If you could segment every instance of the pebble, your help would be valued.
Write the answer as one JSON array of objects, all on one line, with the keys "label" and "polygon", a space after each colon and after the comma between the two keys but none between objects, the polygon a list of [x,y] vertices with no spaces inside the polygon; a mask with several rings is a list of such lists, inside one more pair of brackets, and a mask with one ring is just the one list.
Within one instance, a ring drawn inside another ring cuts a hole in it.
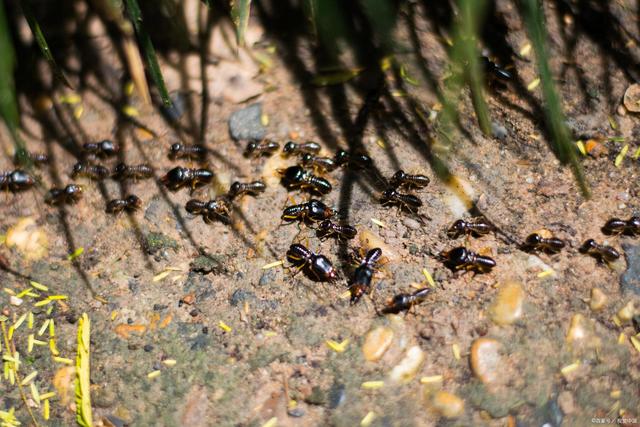
[{"label": "pebble", "polygon": [[425,358],[425,354],[419,346],[413,346],[408,349],[404,358],[390,371],[389,378],[392,382],[399,383],[406,383],[412,380],[424,362]]},{"label": "pebble", "polygon": [[493,322],[499,325],[510,325],[519,319],[522,315],[523,307],[523,303],[525,295],[521,285],[517,282],[508,282],[502,285],[494,302],[490,309],[490,312]]},{"label": "pebble", "polygon": [[19,306],[23,304],[23,299],[20,298],[14,295],[11,295],[9,299],[10,304],[14,306]]},{"label": "pebble", "polygon": [[580,314],[575,314],[571,320],[569,329],[567,334],[566,339],[570,343],[579,341],[585,338],[587,334],[584,317]]},{"label": "pebble", "polygon": [[604,292],[598,288],[591,288],[591,294],[589,304],[591,310],[595,312],[603,309],[607,302],[608,298]]},{"label": "pebble", "polygon": [[259,286],[264,286],[275,280],[277,270],[275,269],[268,269],[263,272],[261,277],[259,280]]},{"label": "pebble", "polygon": [[329,404],[329,408],[334,409],[343,404],[346,399],[346,387],[343,383],[335,382],[329,391],[328,396]]},{"label": "pebble", "polygon": [[505,126],[498,122],[492,122],[491,125],[491,129],[492,135],[496,138],[500,140],[505,140],[509,135],[508,131]]},{"label": "pebble", "polygon": [[432,402],[433,408],[441,415],[446,418],[456,418],[463,414],[464,410],[464,401],[454,394],[444,391],[438,391],[434,396]]},{"label": "pebble", "polygon": [[169,121],[174,122],[178,122],[183,115],[186,109],[186,100],[187,94],[182,92],[176,92],[169,95],[172,102],[170,106],[161,105],[161,112]]},{"label": "pebble", "polygon": [[387,350],[391,344],[394,336],[393,330],[390,328],[381,326],[370,331],[366,337],[362,349],[365,360],[373,362],[379,360]]},{"label": "pebble", "polygon": [[628,303],[617,312],[617,315],[618,319],[624,323],[631,321],[635,313],[635,309],[633,301],[629,301]]},{"label": "pebble", "polygon": [[471,347],[471,352],[470,359],[472,371],[477,378],[485,384],[494,384],[499,379],[503,362],[499,352],[501,345],[497,340],[488,338],[479,338],[474,341]]},{"label": "pebble", "polygon": [[266,130],[262,123],[262,103],[256,103],[242,109],[238,110],[231,114],[228,123],[231,137],[236,140],[261,140],[265,138],[266,134]]},{"label": "pebble", "polygon": [[620,285],[623,292],[631,292],[640,296],[640,245],[633,245],[625,243],[622,246],[627,263],[627,270],[620,277]]}]

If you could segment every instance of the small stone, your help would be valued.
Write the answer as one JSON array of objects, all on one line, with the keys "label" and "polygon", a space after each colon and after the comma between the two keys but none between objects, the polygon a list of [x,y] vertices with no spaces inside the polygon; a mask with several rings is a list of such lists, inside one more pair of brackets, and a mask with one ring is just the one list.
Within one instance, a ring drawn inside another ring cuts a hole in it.
[{"label": "small stone", "polygon": [[464,410],[464,401],[454,394],[444,391],[438,391],[434,396],[432,402],[433,408],[442,416],[446,418],[456,418],[463,414]]},{"label": "small stone", "polygon": [[124,427],[127,425],[126,421],[114,415],[108,415],[102,418],[102,420],[103,424],[107,427]]},{"label": "small stone", "polygon": [[258,286],[264,286],[275,280],[276,276],[276,269],[268,269],[263,272],[258,284],[260,285]]},{"label": "small stone", "polygon": [[606,295],[598,288],[592,288],[591,293],[589,304],[591,310],[595,312],[603,309],[606,304],[608,299]]},{"label": "small stone", "polygon": [[363,355],[366,360],[374,362],[380,359],[388,349],[392,342],[394,334],[391,328],[381,326],[369,332],[366,337],[362,349]]},{"label": "small stone", "polygon": [[522,316],[522,308],[525,295],[521,285],[516,282],[507,282],[501,287],[495,300],[490,310],[492,320],[499,325],[509,325],[513,323]]},{"label": "small stone", "polygon": [[498,139],[501,140],[505,140],[508,136],[509,135],[508,131],[505,126],[500,123],[496,122],[492,122],[491,127],[491,131],[493,136]]},{"label": "small stone", "polygon": [[145,352],[149,352],[153,351],[154,347],[154,346],[150,344],[146,344],[143,348],[143,349]]},{"label": "small stone", "polygon": [[620,277],[620,285],[623,292],[631,292],[640,296],[640,245],[634,245],[623,243],[622,246],[627,264],[627,270]]},{"label": "small stone", "polygon": [[633,301],[629,301],[626,305],[617,312],[617,315],[618,319],[624,323],[629,322],[633,317],[635,313],[635,309]]},{"label": "small stone", "polygon": [[299,406],[296,406],[296,407],[287,411],[287,414],[292,417],[297,418],[301,417],[305,415],[305,411]]},{"label": "small stone", "polygon": [[640,84],[634,83],[629,86],[626,90],[623,98],[623,102],[624,106],[628,111],[633,112],[640,112]]},{"label": "small stone", "polygon": [[151,232],[146,235],[144,244],[146,251],[150,254],[154,254],[162,251],[168,249],[172,249],[176,250],[178,247],[177,241],[167,236],[162,233]]},{"label": "small stone", "polygon": [[392,369],[389,375],[389,379],[393,382],[398,383],[406,383],[412,380],[424,362],[426,356],[419,346],[413,346],[407,350],[405,357]]},{"label": "small stone", "polygon": [[245,108],[238,110],[231,114],[228,122],[230,135],[235,140],[261,140],[265,138],[266,134],[266,130],[262,123],[262,103],[256,103]]},{"label": "small stone", "polygon": [[475,376],[481,381],[486,384],[495,384],[501,375],[502,363],[501,357],[499,352],[500,348],[500,343],[494,339],[486,338],[480,338],[475,340],[471,347],[471,353],[470,357],[472,370]]},{"label": "small stone", "polygon": [[337,382],[333,384],[333,385],[329,391],[328,395],[329,401],[329,408],[334,409],[343,404],[346,399],[346,388],[344,384]]},{"label": "small stone", "polygon": [[186,101],[187,93],[181,92],[175,92],[170,95],[171,105],[169,106],[162,105],[161,109],[161,113],[171,122],[178,122],[184,113],[186,109]]},{"label": "small stone", "polygon": [[217,274],[221,273],[225,271],[224,263],[225,261],[225,257],[220,255],[201,255],[196,258],[190,263],[190,269],[193,271],[204,274],[212,273]]},{"label": "small stone", "polygon": [[181,300],[182,303],[184,304],[191,305],[195,302],[196,298],[195,298],[194,294],[186,294]]},{"label": "small stone", "polygon": [[14,306],[19,306],[23,304],[23,299],[20,298],[14,295],[11,295],[9,299],[10,304]]},{"label": "small stone", "polygon": [[311,391],[311,394],[306,397],[305,400],[307,403],[315,405],[323,405],[327,402],[326,393],[318,386],[314,386]]},{"label": "small stone", "polygon": [[579,341],[585,338],[587,334],[584,317],[580,314],[575,314],[572,318],[568,332],[566,338],[569,343]]}]

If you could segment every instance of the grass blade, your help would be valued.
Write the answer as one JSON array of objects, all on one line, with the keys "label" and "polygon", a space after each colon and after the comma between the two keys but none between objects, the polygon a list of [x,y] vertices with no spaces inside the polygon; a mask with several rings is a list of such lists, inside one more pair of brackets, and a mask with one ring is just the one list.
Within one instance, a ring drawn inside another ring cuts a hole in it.
[{"label": "grass blade", "polygon": [[48,63],[56,79],[70,88],[74,89],[57,64],[51,53],[49,46],[38,22],[34,14],[29,0],[21,0],[20,4],[27,22],[44,57]]},{"label": "grass blade", "polygon": [[245,40],[245,33],[247,28],[250,15],[250,10],[251,0],[232,0],[231,5],[231,17],[236,27],[236,35],[237,39],[238,47],[244,46]]},{"label": "grass blade", "polygon": [[30,161],[25,146],[18,133],[19,123],[19,114],[17,104],[14,80],[15,56],[12,43],[4,6],[4,2],[0,2],[0,53],[0,90],[0,115],[4,121],[13,139],[16,152],[16,156],[19,163],[25,165],[29,165]]},{"label": "grass blade", "polygon": [[564,164],[569,164],[584,197],[589,198],[590,194],[589,186],[584,175],[582,167],[578,160],[574,147],[570,139],[569,132],[565,123],[565,118],[550,70],[548,62],[548,55],[546,49],[546,32],[541,8],[536,0],[520,0],[521,10],[536,56],[543,94],[545,101],[545,113],[552,139],[551,143],[559,160]]},{"label": "grass blade", "polygon": [[137,0],[125,0],[126,9],[137,33],[139,42],[148,66],[151,77],[159,91],[162,100],[165,107],[170,107],[172,104],[163,78],[155,51],[151,39],[144,26],[141,11]]},{"label": "grass blade", "polygon": [[78,323],[77,351],[76,366],[75,395],[76,393],[76,417],[78,425],[85,427],[89,427],[93,426],[92,419],[92,412],[90,394],[90,321],[86,313],[83,314]]}]

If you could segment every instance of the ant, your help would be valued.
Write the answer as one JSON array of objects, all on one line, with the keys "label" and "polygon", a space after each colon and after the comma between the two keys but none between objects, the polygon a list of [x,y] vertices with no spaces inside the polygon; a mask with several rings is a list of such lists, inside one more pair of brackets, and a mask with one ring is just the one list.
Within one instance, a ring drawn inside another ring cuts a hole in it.
[{"label": "ant", "polygon": [[274,154],[279,148],[279,143],[269,140],[263,142],[259,142],[255,141],[249,142],[245,150],[245,156],[250,157],[256,158],[262,156],[270,156]]},{"label": "ant", "polygon": [[103,140],[96,143],[86,143],[82,145],[84,153],[95,155],[99,157],[105,157],[112,156],[116,154],[120,151],[119,145],[115,143],[110,140]]},{"label": "ant", "polygon": [[226,197],[218,197],[218,198],[205,202],[195,199],[189,200],[185,206],[186,211],[193,215],[200,215],[203,217],[203,221],[207,224],[211,224],[216,219],[226,224],[231,224],[231,219],[229,215],[230,209]]},{"label": "ant", "polygon": [[390,187],[397,188],[401,186],[405,186],[407,188],[415,188],[419,189],[424,188],[430,183],[429,177],[419,174],[407,174],[402,170],[398,170],[392,177],[390,181]]},{"label": "ant", "polygon": [[317,154],[321,151],[321,146],[317,143],[312,141],[308,141],[304,143],[297,144],[292,141],[288,141],[283,148],[283,153],[285,156],[289,156],[293,154]]},{"label": "ant", "polygon": [[154,172],[152,167],[146,164],[135,165],[133,166],[129,166],[123,163],[119,163],[114,169],[112,175],[113,179],[121,181],[127,179],[144,179],[151,178]]},{"label": "ant", "polygon": [[418,208],[422,206],[422,201],[417,197],[413,195],[405,194],[398,192],[394,187],[387,188],[382,194],[381,202],[383,206],[388,205],[395,205],[399,206],[401,210],[406,210],[410,212],[416,212]]},{"label": "ant", "polygon": [[528,236],[525,240],[524,244],[522,245],[522,249],[526,251],[534,251],[538,250],[549,253],[557,253],[561,251],[565,246],[565,242],[559,238],[553,237],[546,238],[537,233],[533,233]]},{"label": "ant", "polygon": [[191,145],[179,143],[175,143],[170,146],[169,154],[169,158],[173,160],[178,159],[185,158],[193,160],[203,160],[206,156],[207,150],[204,146],[200,145]]},{"label": "ant", "polygon": [[488,234],[496,229],[496,228],[485,219],[481,217],[482,218],[477,218],[472,221],[467,221],[460,219],[454,222],[451,227],[447,231],[447,236],[452,239],[456,239],[462,235],[471,235],[477,237]]},{"label": "ant", "polygon": [[212,182],[214,176],[213,172],[207,169],[193,169],[181,167],[175,167],[169,171],[166,175],[161,178],[161,182],[168,188],[173,191],[175,191],[186,185],[191,185],[192,190],[201,185],[205,185]]},{"label": "ant", "polygon": [[71,176],[74,180],[79,176],[90,178],[90,179],[100,181],[108,177],[109,175],[109,170],[105,167],[101,165],[96,165],[84,162],[77,162],[73,167]]},{"label": "ant", "polygon": [[54,188],[49,191],[45,197],[45,202],[50,205],[73,204],[77,202],[82,196],[83,191],[81,186],[74,184],[68,184],[64,189]]},{"label": "ant", "polygon": [[512,80],[512,74],[498,65],[487,57],[482,55],[481,60],[481,65],[483,68],[485,74],[490,85],[503,86],[508,82]]},{"label": "ant", "polygon": [[595,258],[600,262],[607,262],[607,263],[616,261],[620,256],[619,252],[612,247],[607,245],[603,245],[596,243],[594,239],[587,239],[579,249],[579,252],[585,254],[589,255]]},{"label": "ant", "polygon": [[343,224],[339,224],[335,223],[328,219],[321,222],[318,227],[317,234],[320,239],[326,239],[332,236],[335,236],[339,239],[354,239],[357,233],[357,229],[351,225]]},{"label": "ant", "polygon": [[432,292],[432,288],[422,288],[410,294],[399,294],[394,296],[382,311],[383,314],[397,314],[403,311],[407,311],[411,309],[411,307],[420,303]]},{"label": "ant", "polygon": [[134,195],[129,195],[122,199],[114,199],[108,202],[106,208],[106,213],[117,214],[125,210],[129,212],[133,212],[141,208],[142,202],[140,198]]},{"label": "ant", "polygon": [[338,277],[337,273],[331,262],[323,255],[316,254],[301,244],[297,243],[296,244],[292,244],[286,254],[287,260],[300,269],[305,269],[310,276],[318,281],[325,282],[334,282]]},{"label": "ant", "polygon": [[282,176],[282,184],[289,190],[296,188],[309,189],[313,192],[323,195],[328,194],[332,189],[331,184],[325,179],[312,174],[299,166],[292,166],[285,169],[279,169],[278,171]]},{"label": "ant", "polygon": [[305,167],[312,167],[317,170],[322,171],[330,172],[336,169],[338,165],[336,164],[335,160],[329,157],[325,157],[319,156],[312,154],[308,153],[301,156],[301,165]]},{"label": "ant", "polygon": [[289,206],[285,208],[281,217],[282,220],[288,222],[292,222],[296,220],[307,221],[305,220],[314,221],[322,221],[327,220],[337,214],[336,210],[330,208],[320,201],[316,199],[310,199],[307,203],[300,204]]},{"label": "ant", "polygon": [[30,188],[34,185],[35,181],[32,176],[21,170],[17,169],[10,172],[0,172],[0,190],[7,190],[15,193],[26,190]]},{"label": "ant", "polygon": [[602,231],[606,234],[625,234],[634,236],[640,234],[640,217],[634,216],[627,220],[617,219],[619,218],[613,218],[606,222],[606,224],[602,227]]},{"label": "ant", "polygon": [[464,269],[465,270],[472,270],[478,273],[483,273],[490,272],[492,268],[496,266],[496,262],[491,258],[487,256],[480,255],[463,247],[457,247],[443,254],[441,258],[445,265],[453,271]]},{"label": "ant", "polygon": [[228,197],[232,200],[237,197],[245,194],[249,194],[255,196],[257,196],[262,193],[266,190],[266,184],[262,181],[255,181],[248,183],[241,183],[237,181],[232,184],[228,193]]},{"label": "ant", "polygon": [[359,169],[367,169],[373,167],[373,161],[368,155],[360,153],[355,154],[344,150],[339,150],[335,155],[335,163],[339,166],[348,166]]},{"label": "ant", "polygon": [[371,282],[375,272],[374,268],[375,264],[379,261],[382,255],[382,250],[379,248],[374,248],[369,250],[356,269],[352,280],[349,285],[349,290],[351,294],[350,302],[353,304],[357,303],[362,296],[366,293],[368,293],[371,287]]}]

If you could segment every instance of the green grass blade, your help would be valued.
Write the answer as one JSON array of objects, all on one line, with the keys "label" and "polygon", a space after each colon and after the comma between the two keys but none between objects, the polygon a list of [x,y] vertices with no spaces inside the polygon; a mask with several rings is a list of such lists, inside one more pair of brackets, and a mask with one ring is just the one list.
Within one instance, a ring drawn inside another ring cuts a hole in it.
[{"label": "green grass blade", "polygon": [[24,163],[28,165],[28,156],[26,152],[25,146],[18,133],[19,123],[19,114],[17,105],[14,81],[15,55],[12,43],[4,6],[4,2],[0,2],[0,53],[0,94],[0,115],[4,121],[9,131],[14,142],[17,157],[20,164]]},{"label": "green grass blade", "polygon": [[305,0],[303,4],[304,12],[309,22],[310,26],[311,32],[316,42],[318,37],[317,20],[317,15],[318,3],[317,5],[318,0]]},{"label": "green grass blade", "polygon": [[137,33],[140,46],[148,66],[151,77],[159,91],[162,100],[165,107],[170,107],[172,104],[163,78],[155,51],[151,39],[144,26],[141,11],[137,0],[125,0],[126,9]]},{"label": "green grass blade", "polygon": [[486,4],[485,0],[459,0],[459,6],[461,13],[461,18],[459,24],[459,34],[455,44],[460,44],[455,48],[460,50],[459,55],[465,70],[465,79],[471,90],[473,104],[480,128],[485,135],[491,135],[491,122],[489,112],[484,95],[484,82],[483,73],[478,59],[479,55],[476,48],[477,30],[483,19]]},{"label": "green grass blade", "polygon": [[70,88],[73,88],[56,62],[52,55],[51,51],[39,24],[34,14],[29,0],[21,0],[20,3],[25,17],[30,28],[41,51],[41,52],[48,63],[56,79]]},{"label": "green grass blade", "polygon": [[565,118],[548,63],[548,55],[546,49],[546,31],[542,11],[536,0],[519,0],[523,16],[536,56],[543,94],[545,101],[545,115],[551,134],[553,147],[559,160],[564,164],[569,164],[584,197],[590,197],[589,186],[584,175],[582,167],[578,160],[574,146],[571,141],[569,132],[566,126]]},{"label": "green grass blade", "polygon": [[244,46],[245,40],[245,33],[248,25],[250,14],[250,10],[251,0],[231,0],[231,17],[236,27],[236,34],[238,46],[240,47]]}]

